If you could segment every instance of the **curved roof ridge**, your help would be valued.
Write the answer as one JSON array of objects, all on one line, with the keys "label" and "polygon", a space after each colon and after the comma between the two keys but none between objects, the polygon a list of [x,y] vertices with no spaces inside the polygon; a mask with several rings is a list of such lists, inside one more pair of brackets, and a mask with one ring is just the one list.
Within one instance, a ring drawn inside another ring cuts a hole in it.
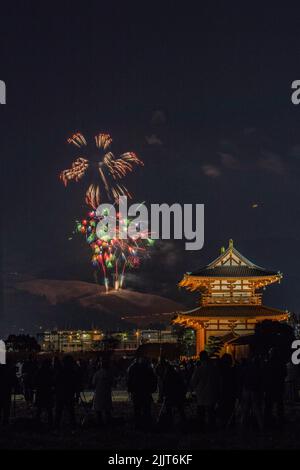
[{"label": "curved roof ridge", "polygon": [[182,315],[188,315],[200,317],[205,317],[209,316],[214,317],[246,317],[255,314],[256,317],[263,316],[277,316],[288,315],[289,312],[286,310],[276,308],[263,305],[248,305],[246,304],[242,305],[238,304],[234,305],[226,305],[207,305],[201,306],[192,310],[186,311],[176,312],[177,314]]},{"label": "curved roof ridge", "polygon": [[[220,276],[222,276],[222,272],[226,273],[230,278],[230,272],[235,272],[235,270],[237,275],[239,271],[245,275],[247,273],[253,276],[256,274],[257,276],[264,275],[277,275],[281,273],[275,271],[266,269],[265,268],[254,263],[243,255],[233,246],[233,242],[231,240],[227,249],[222,252],[217,258],[208,264],[191,272],[187,272],[186,274],[194,276],[202,276],[200,275],[208,276],[208,274],[219,272]],[[242,262],[240,264],[235,260],[234,264],[227,264],[227,260],[230,260],[232,254]],[[225,260],[224,264],[221,263],[224,258]]]}]

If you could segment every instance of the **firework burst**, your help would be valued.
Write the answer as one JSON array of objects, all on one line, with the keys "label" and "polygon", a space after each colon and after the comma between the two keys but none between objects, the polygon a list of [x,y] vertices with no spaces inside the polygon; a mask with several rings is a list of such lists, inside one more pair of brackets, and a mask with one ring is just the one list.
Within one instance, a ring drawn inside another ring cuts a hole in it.
[{"label": "firework burst", "polygon": [[115,290],[123,288],[126,269],[135,269],[141,266],[141,261],[149,256],[149,249],[154,243],[149,232],[144,230],[141,230],[131,237],[125,239],[121,238],[120,234],[124,226],[128,226],[132,221],[132,219],[123,219],[117,213],[117,223],[113,233],[109,234],[107,224],[97,228],[98,222],[102,220],[104,215],[107,217],[109,214],[98,216],[95,211],[90,211],[86,220],[76,221],[76,232],[85,235],[86,241],[89,245],[92,251],[92,265],[102,273],[104,284],[107,292],[112,284]]},{"label": "firework burst", "polygon": [[134,152],[126,152],[117,157],[109,150],[112,142],[110,134],[100,133],[95,136],[93,144],[89,144],[82,133],[77,132],[66,141],[80,150],[81,154],[72,163],[71,168],[64,170],[60,173],[60,178],[66,186],[71,180],[76,182],[89,175],[90,181],[85,196],[85,202],[95,210],[103,199],[103,193],[106,193],[109,200],[117,201],[120,196],[126,196],[131,198],[131,195],[126,187],[120,181],[129,173],[133,171],[135,166],[144,164]]}]

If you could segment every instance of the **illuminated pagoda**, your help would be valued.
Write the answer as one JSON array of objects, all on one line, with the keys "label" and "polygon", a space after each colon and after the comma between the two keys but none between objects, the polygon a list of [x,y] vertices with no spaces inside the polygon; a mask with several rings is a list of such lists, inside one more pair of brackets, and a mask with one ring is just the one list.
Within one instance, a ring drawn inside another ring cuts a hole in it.
[{"label": "illuminated pagoda", "polygon": [[241,337],[253,333],[256,323],[267,319],[271,320],[284,321],[288,320],[288,312],[262,305],[262,295],[260,291],[270,284],[279,283],[283,275],[279,272],[269,271],[252,263],[234,248],[232,239],[227,249],[222,247],[220,256],[208,265],[194,272],[185,274],[179,285],[192,292],[198,291],[201,295],[199,306],[193,310],[176,313],[173,323],[196,330],[196,355],[205,348],[210,337],[218,337],[226,352],[235,353],[233,344]]}]

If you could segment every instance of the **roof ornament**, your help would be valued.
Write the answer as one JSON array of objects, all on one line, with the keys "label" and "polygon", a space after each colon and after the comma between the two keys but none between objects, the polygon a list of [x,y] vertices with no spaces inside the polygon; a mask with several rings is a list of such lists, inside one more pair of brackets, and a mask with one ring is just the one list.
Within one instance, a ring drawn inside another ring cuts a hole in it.
[{"label": "roof ornament", "polygon": [[229,242],[229,248],[232,249],[233,247],[233,239],[230,239]]},{"label": "roof ornament", "polygon": [[220,252],[221,254],[225,253],[225,248],[226,247],[222,246]]}]

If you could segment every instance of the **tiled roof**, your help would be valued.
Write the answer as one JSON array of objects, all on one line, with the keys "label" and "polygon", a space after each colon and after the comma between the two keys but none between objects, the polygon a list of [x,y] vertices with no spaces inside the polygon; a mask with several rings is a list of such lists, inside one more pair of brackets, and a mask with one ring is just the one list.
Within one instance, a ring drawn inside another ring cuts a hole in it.
[{"label": "tiled roof", "polygon": [[273,271],[264,270],[263,268],[256,267],[251,267],[243,265],[237,266],[235,265],[231,266],[226,265],[213,267],[206,266],[189,274],[193,276],[206,277],[249,277],[270,276],[274,276],[279,274]]},{"label": "tiled roof", "polygon": [[287,313],[286,311],[261,305],[235,305],[233,306],[205,306],[197,308],[193,310],[184,312],[180,312],[180,315],[187,316],[203,318],[212,317],[227,317],[246,318],[257,317],[262,316],[262,317],[286,315]]}]

